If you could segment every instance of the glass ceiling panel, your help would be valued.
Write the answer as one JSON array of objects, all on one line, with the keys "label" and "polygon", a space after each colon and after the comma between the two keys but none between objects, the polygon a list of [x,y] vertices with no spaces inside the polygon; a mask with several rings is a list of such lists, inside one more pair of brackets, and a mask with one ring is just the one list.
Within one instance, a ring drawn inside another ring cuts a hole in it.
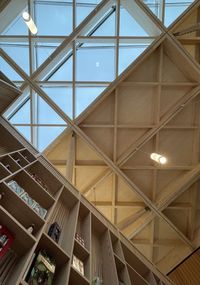
[{"label": "glass ceiling panel", "polygon": [[20,77],[20,75],[5,61],[0,55],[0,70],[12,81],[23,81],[22,77]]},{"label": "glass ceiling panel", "polygon": [[67,114],[71,119],[72,117],[72,87],[60,87],[52,86],[50,87],[44,87],[43,89],[48,96]]},{"label": "glass ceiling panel", "polygon": [[109,15],[108,19],[107,17],[103,23],[102,21],[102,23],[99,27],[92,35],[93,36],[115,36],[116,34],[116,27],[115,29],[116,21],[116,12],[114,11]]},{"label": "glass ceiling panel", "polygon": [[10,118],[10,122],[13,124],[30,124],[31,120],[30,119],[30,113],[31,115],[30,108],[30,99],[22,106],[21,106],[19,110]]},{"label": "glass ceiling panel", "polygon": [[[149,8],[163,23],[164,20],[164,25],[168,27],[171,24],[176,20],[176,18],[180,16],[190,5],[195,0],[143,0],[143,1]],[[164,14],[163,16],[163,12],[164,10]]]},{"label": "glass ceiling panel", "polygon": [[43,127],[39,126],[41,127],[37,127],[38,133],[38,148],[40,152],[42,151],[54,140],[67,128],[65,127],[60,126],[58,127],[53,127],[51,126]]},{"label": "glass ceiling panel", "polygon": [[49,35],[53,36],[54,35],[58,36],[61,35],[67,35],[71,33],[72,31],[72,25],[73,21],[72,16],[73,15],[72,8],[73,7],[72,3],[59,2],[55,4],[53,2],[45,1],[41,2],[43,3],[37,2],[36,1],[35,8],[35,19],[38,30],[38,35]]},{"label": "glass ceiling panel", "polygon": [[112,81],[115,77],[115,47],[110,45],[110,46],[105,47],[97,46],[91,44],[90,46],[84,47],[83,46],[77,50],[76,63],[76,80],[79,81]]},{"label": "glass ceiling panel", "polygon": [[75,109],[75,115],[76,117],[90,105],[103,91],[106,87],[89,87],[85,86],[87,87],[76,87],[76,92]]},{"label": "glass ceiling panel", "polygon": [[165,26],[168,26],[174,22],[176,18],[184,12],[193,1],[187,1],[187,2],[183,0],[177,1],[179,0],[174,1],[170,0],[172,1],[167,0],[165,2],[165,17],[164,22]]},{"label": "glass ceiling panel", "polygon": [[39,95],[38,97],[38,123],[41,124],[65,124],[66,126],[66,122],[50,107]]},{"label": "glass ceiling panel", "polygon": [[29,45],[26,43],[2,43],[4,44],[0,44],[0,47],[13,59],[14,59],[17,64],[28,74],[29,74],[30,67],[29,66]]},{"label": "glass ceiling panel", "polygon": [[119,64],[118,71],[119,69],[119,74],[123,72],[140,54],[148,47],[148,43],[147,45],[143,44],[120,44],[119,47]]},{"label": "glass ceiling panel", "polygon": [[31,127],[29,126],[15,126],[16,129],[30,142],[31,142]]},{"label": "glass ceiling panel", "polygon": [[54,52],[57,47],[58,47],[59,43],[45,43],[39,42],[34,44],[35,52],[35,63],[36,69]]},{"label": "glass ceiling panel", "polygon": [[132,16],[125,8],[121,6],[120,13],[120,36],[149,36],[146,32]]},{"label": "glass ceiling panel", "polygon": [[68,60],[63,64],[61,66],[48,80],[51,81],[72,81],[72,77],[73,71],[72,66],[73,68],[73,56],[70,56]]},{"label": "glass ceiling panel", "polygon": [[93,11],[96,6],[97,5],[89,4],[85,4],[83,1],[83,4],[78,1],[76,3],[76,26],[78,26],[91,12],[92,11]]}]

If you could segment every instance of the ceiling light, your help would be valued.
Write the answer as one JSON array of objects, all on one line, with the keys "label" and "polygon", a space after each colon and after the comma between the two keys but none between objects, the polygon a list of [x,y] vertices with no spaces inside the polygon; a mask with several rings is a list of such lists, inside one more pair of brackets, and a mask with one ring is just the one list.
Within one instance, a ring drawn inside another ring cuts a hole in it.
[{"label": "ceiling light", "polygon": [[151,153],[150,158],[160,164],[165,164],[167,161],[166,157],[163,156],[159,154],[155,153]]},{"label": "ceiling light", "polygon": [[24,20],[24,21],[28,27],[31,33],[35,35],[36,33],[37,35],[37,28],[34,22],[28,12],[23,12],[22,16]]}]

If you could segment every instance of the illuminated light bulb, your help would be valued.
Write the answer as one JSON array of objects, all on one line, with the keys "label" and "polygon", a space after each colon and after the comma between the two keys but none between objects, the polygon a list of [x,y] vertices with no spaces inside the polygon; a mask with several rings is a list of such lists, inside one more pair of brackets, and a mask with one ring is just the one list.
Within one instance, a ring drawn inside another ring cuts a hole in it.
[{"label": "illuminated light bulb", "polygon": [[165,164],[167,161],[166,157],[163,156],[159,154],[155,153],[151,153],[150,158],[160,164]]},{"label": "illuminated light bulb", "polygon": [[34,22],[28,12],[23,12],[22,16],[24,20],[24,21],[28,27],[32,34],[35,34],[33,35],[37,34],[37,30],[38,31],[36,26]]}]

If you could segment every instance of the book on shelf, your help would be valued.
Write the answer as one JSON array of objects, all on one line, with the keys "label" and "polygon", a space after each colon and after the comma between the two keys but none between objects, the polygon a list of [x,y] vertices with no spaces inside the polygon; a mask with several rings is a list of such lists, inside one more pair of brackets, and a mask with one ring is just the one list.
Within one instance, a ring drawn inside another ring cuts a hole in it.
[{"label": "book on shelf", "polygon": [[16,181],[12,180],[7,183],[7,184],[12,191],[13,191],[28,205],[42,218],[45,218],[47,213],[47,210],[45,209],[28,194]]},{"label": "book on shelf", "polygon": [[82,261],[74,255],[73,254],[72,265],[80,274],[84,276],[84,265]]}]

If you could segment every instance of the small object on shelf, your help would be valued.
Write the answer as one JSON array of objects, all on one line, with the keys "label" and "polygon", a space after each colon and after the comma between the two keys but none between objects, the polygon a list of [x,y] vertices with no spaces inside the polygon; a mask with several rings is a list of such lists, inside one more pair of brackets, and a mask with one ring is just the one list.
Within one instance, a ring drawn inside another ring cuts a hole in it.
[{"label": "small object on shelf", "polygon": [[23,188],[19,186],[17,182],[13,180],[10,181],[6,184],[19,196],[20,196],[25,192]]},{"label": "small object on shelf", "polygon": [[28,195],[28,194],[23,188],[19,186],[17,182],[13,180],[12,180],[7,183],[7,184],[11,189],[12,190],[24,201],[37,213],[40,217],[45,218],[46,214],[47,214],[47,210],[41,207],[39,203],[38,203]]},{"label": "small object on shelf", "polygon": [[5,194],[3,191],[1,194],[0,192],[0,200],[2,200]]},{"label": "small object on shelf", "polygon": [[54,241],[58,243],[61,232],[61,228],[60,227],[57,223],[58,222],[53,222],[55,223],[51,224],[50,228],[49,226],[48,234]]},{"label": "small object on shelf", "polygon": [[73,256],[72,265],[78,272],[84,276],[84,266],[83,262],[74,255]]},{"label": "small object on shelf", "polygon": [[14,240],[14,236],[12,234],[7,228],[6,226],[1,225],[0,228],[0,259],[7,253],[11,246]]},{"label": "small object on shelf", "polygon": [[102,281],[99,277],[95,277],[92,282],[92,285],[103,285],[103,279]]},{"label": "small object on shelf", "polygon": [[21,195],[21,199],[25,201],[29,206],[33,208],[36,203],[36,201],[29,196],[27,192],[25,192]]},{"label": "small object on shelf", "polygon": [[75,238],[84,248],[85,246],[85,242],[81,235],[78,233],[75,234]]},{"label": "small object on shelf", "polygon": [[40,285],[38,284],[45,285],[52,285],[53,283],[53,277],[55,272],[56,264],[54,258],[50,257],[45,250],[43,250],[39,252],[35,260],[34,260],[30,269],[30,273],[28,275],[27,280],[26,282],[30,285]]},{"label": "small object on shelf", "polygon": [[32,234],[34,230],[35,226],[36,225],[32,224],[27,228],[28,233]]},{"label": "small object on shelf", "polygon": [[49,191],[48,187],[47,186],[41,178],[36,174],[29,171],[28,172],[35,181],[39,184],[47,191]]},{"label": "small object on shelf", "polygon": [[46,214],[47,214],[47,210],[43,208],[36,202],[37,203],[33,204],[32,208],[41,218],[45,218]]}]

